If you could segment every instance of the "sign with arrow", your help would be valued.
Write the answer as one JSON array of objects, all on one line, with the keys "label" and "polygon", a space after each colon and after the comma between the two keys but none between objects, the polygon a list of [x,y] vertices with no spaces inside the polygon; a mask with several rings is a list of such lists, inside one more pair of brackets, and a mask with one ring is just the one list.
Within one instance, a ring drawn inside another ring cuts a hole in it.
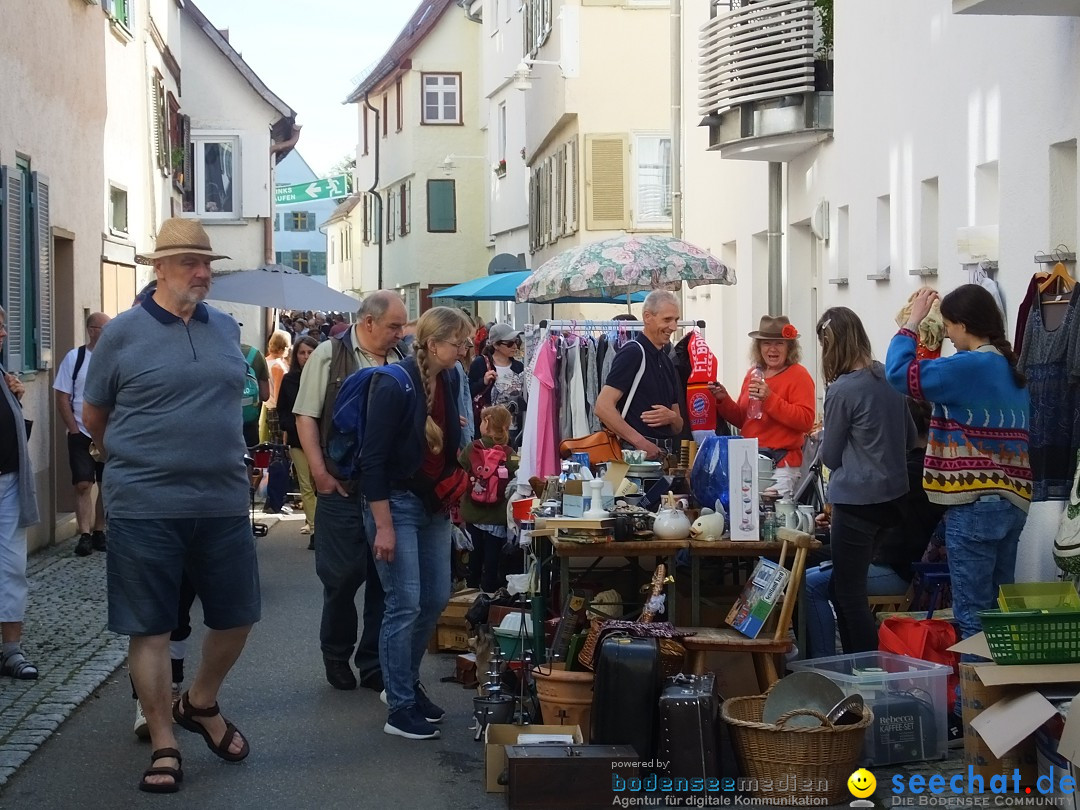
[{"label": "sign with arrow", "polygon": [[315,201],[332,199],[346,196],[349,192],[349,175],[341,174],[308,182],[289,185],[278,185],[275,190],[275,202],[277,206],[295,205]]}]

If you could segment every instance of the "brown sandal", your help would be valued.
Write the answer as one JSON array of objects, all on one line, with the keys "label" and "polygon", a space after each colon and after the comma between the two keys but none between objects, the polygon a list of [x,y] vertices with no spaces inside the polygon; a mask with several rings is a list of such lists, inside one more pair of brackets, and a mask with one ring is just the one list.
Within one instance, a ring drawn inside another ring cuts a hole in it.
[{"label": "brown sandal", "polygon": [[[174,748],[162,748],[154,751],[151,755],[151,767],[145,770],[138,787],[141,791],[153,793],[174,793],[178,791],[183,780],[182,759],[179,751]],[[175,758],[179,764],[176,768],[165,766],[154,767],[153,762],[165,758]],[[161,775],[173,778],[172,783],[151,783],[146,781],[147,777]]]},{"label": "brown sandal", "polygon": [[[193,707],[189,699],[189,694],[186,690],[173,705],[172,712],[174,721],[187,730],[200,734],[211,751],[219,757],[229,762],[238,762],[246,758],[250,752],[248,741],[241,735],[243,746],[240,752],[234,753],[229,750],[229,746],[236,735],[240,733],[234,725],[226,720],[226,730],[221,740],[215,744],[208,729],[192,718],[201,717],[212,717],[221,714],[217,703],[207,708]],[[179,711],[183,708],[183,714]]]}]

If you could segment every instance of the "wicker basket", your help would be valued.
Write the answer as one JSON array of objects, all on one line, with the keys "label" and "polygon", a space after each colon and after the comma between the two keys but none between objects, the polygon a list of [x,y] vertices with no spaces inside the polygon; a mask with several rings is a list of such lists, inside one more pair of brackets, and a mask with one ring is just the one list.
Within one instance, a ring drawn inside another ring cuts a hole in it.
[{"label": "wicker basket", "polygon": [[[826,804],[843,804],[850,798],[846,780],[857,769],[866,729],[874,721],[870,707],[864,707],[862,721],[850,725],[834,726],[814,710],[796,710],[781,716],[775,725],[761,722],[766,695],[729,698],[722,704],[721,715],[729,729],[741,776],[751,781],[745,788],[753,797],[769,799],[779,804],[791,803],[793,799],[815,798]],[[815,727],[785,727],[786,720],[797,714],[810,714],[820,719],[824,725]]]}]

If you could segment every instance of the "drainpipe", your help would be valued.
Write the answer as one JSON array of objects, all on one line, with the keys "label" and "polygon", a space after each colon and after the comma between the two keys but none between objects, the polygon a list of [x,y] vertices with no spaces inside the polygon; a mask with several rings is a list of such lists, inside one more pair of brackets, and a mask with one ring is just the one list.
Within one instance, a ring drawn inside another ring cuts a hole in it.
[{"label": "drainpipe", "polygon": [[670,5],[671,71],[671,110],[672,176],[671,183],[672,205],[672,236],[678,239],[682,239],[683,229],[682,158],[682,59],[681,0],[671,0]]},{"label": "drainpipe", "polygon": [[364,105],[375,114],[374,141],[374,160],[375,166],[373,182],[368,192],[374,195],[378,214],[377,219],[379,226],[376,241],[378,250],[377,267],[377,290],[383,290],[383,201],[377,190],[379,181],[380,157],[380,139],[379,135],[380,121],[380,111],[371,104],[367,92],[365,92]]},{"label": "drainpipe", "polygon": [[781,228],[783,189],[782,180],[783,164],[778,162],[769,162],[768,168],[768,312],[772,315],[780,315],[783,311],[782,268],[782,232]]},{"label": "drainpipe", "polygon": [[[293,121],[290,137],[284,141],[271,143],[270,150],[271,171],[276,164],[276,157],[278,153],[293,148],[296,144],[300,136],[301,127]],[[263,237],[264,247],[264,263],[273,265],[275,258],[273,247],[273,231],[272,222],[273,216],[264,219]]]}]

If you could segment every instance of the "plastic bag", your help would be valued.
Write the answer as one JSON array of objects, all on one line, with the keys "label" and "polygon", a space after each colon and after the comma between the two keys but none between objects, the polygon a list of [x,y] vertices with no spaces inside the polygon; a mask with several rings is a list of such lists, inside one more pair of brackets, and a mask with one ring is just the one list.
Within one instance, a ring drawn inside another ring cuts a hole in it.
[{"label": "plastic bag", "polygon": [[699,503],[711,506],[719,499],[726,512],[730,514],[728,483],[728,444],[729,436],[708,436],[700,446],[691,472],[690,481],[691,489]]},{"label": "plastic bag", "polygon": [[474,546],[470,536],[465,529],[457,525],[452,525],[451,530],[453,548],[458,551],[472,551]]},{"label": "plastic bag", "polygon": [[958,675],[959,654],[948,649],[959,640],[955,627],[947,621],[936,619],[917,619],[901,616],[891,616],[884,619],[879,629],[879,650],[949,666],[953,669],[948,678],[948,695],[953,695],[959,680]]}]

